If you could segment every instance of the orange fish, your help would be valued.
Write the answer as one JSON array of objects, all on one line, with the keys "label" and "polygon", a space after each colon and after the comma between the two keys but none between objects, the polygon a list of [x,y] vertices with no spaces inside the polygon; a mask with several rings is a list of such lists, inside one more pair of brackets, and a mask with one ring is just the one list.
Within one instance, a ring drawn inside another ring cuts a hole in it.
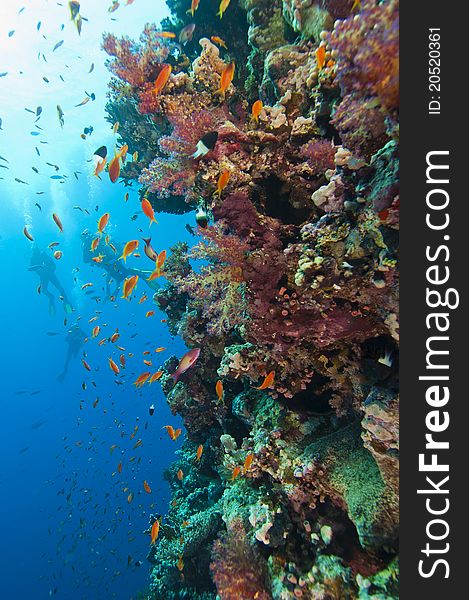
[{"label": "orange fish", "polygon": [[172,70],[172,66],[168,64],[164,64],[157,78],[153,90],[153,94],[157,95],[161,92],[167,83],[171,74]]},{"label": "orange fish", "polygon": [[220,198],[223,191],[226,187],[230,179],[231,174],[230,171],[226,170],[219,177],[218,182],[217,189],[214,194],[214,197],[216,194]]},{"label": "orange fish", "polygon": [[119,374],[120,372],[120,370],[118,366],[113,360],[112,358],[109,358],[109,365],[112,370],[115,374]]},{"label": "orange fish", "polygon": [[149,381],[149,384],[151,384],[160,379],[163,373],[163,371],[156,371],[151,377]]},{"label": "orange fish", "polygon": [[89,282],[87,283],[86,283],[81,286],[81,290],[84,290],[88,288],[93,286],[93,283]]},{"label": "orange fish", "polygon": [[164,347],[159,347],[155,349],[155,353],[159,353],[164,351],[167,349]]},{"label": "orange fish", "polygon": [[86,370],[91,371],[91,367],[90,366],[85,359],[82,359],[82,363]]},{"label": "orange fish", "polygon": [[164,263],[166,259],[166,254],[167,256],[166,250],[162,250],[158,255],[156,262],[156,267],[154,271],[153,271],[147,281],[151,281],[161,276],[161,270],[164,265]]},{"label": "orange fish", "polygon": [[235,71],[235,62],[233,61],[224,67],[223,71],[221,76],[220,87],[217,93],[221,94],[224,98],[226,92],[231,84],[233,80]]},{"label": "orange fish", "polygon": [[231,481],[234,481],[239,475],[241,471],[241,467],[239,466],[237,466],[233,469],[232,474]]},{"label": "orange fish", "polygon": [[258,124],[259,120],[259,116],[263,108],[263,104],[261,100],[258,100],[253,104],[252,109],[252,119]]},{"label": "orange fish", "polygon": [[120,338],[120,335],[116,329],[116,332],[111,336],[110,340],[113,344],[114,343]]},{"label": "orange fish", "polygon": [[150,367],[152,366],[152,362],[149,360],[143,360],[143,361],[145,365]]},{"label": "orange fish", "polygon": [[172,441],[175,441],[181,435],[182,431],[180,428],[174,430],[173,426],[169,425],[162,427],[166,429],[169,436]]},{"label": "orange fish", "polygon": [[254,455],[255,454],[251,453],[247,455],[243,466],[243,473],[245,473],[249,470],[251,466],[253,461]]},{"label": "orange fish", "polygon": [[94,327],[92,331],[92,338],[96,338],[99,335],[100,331],[100,326],[98,325]]},{"label": "orange fish", "polygon": [[119,177],[120,173],[120,158],[118,154],[116,154],[109,164],[108,171],[109,177],[112,183],[115,183]]},{"label": "orange fish", "polygon": [[138,439],[136,443],[134,444],[133,448],[135,449],[141,446],[143,442],[142,441],[141,439]]},{"label": "orange fish", "polygon": [[105,167],[107,163],[107,158],[101,158],[101,160],[97,159],[96,160],[96,165],[94,173],[95,177],[99,177],[100,173],[103,172]]},{"label": "orange fish", "polygon": [[[103,233],[103,232],[109,221],[110,215],[109,213],[104,213],[100,218],[98,222],[98,233]],[[93,240],[92,245],[92,251],[93,249],[93,245],[95,241],[96,240]],[[99,244],[99,239],[98,242]]]},{"label": "orange fish", "polygon": [[30,234],[26,226],[23,229],[23,233],[27,239],[33,242],[34,240],[33,236]]},{"label": "orange fish", "polygon": [[117,153],[117,156],[122,159],[123,162],[125,162],[127,154],[129,148],[127,144],[124,144],[119,150]]},{"label": "orange fish", "polygon": [[170,32],[165,31],[161,32],[156,32],[156,36],[161,38],[168,39],[173,39],[177,37],[175,33],[174,32]]},{"label": "orange fish", "polygon": [[157,223],[152,205],[151,204],[147,198],[143,198],[141,205],[143,213],[150,219],[150,227],[153,222]]},{"label": "orange fish", "polygon": [[120,124],[118,121],[114,123],[113,128],[113,133],[116,134],[119,128]]},{"label": "orange fish", "polygon": [[130,504],[132,501],[134,496],[133,493],[129,493],[127,497],[127,502]]},{"label": "orange fish", "polygon": [[95,398],[97,399],[93,402],[93,408],[97,408],[95,407],[97,406],[99,402],[99,398]]},{"label": "orange fish", "polygon": [[325,63],[325,59],[326,49],[324,45],[322,45],[317,48],[315,52],[317,64],[318,69],[321,70],[323,69]]},{"label": "orange fish", "polygon": [[159,529],[160,528],[160,524],[158,520],[155,520],[155,521],[152,526],[151,531],[151,545],[154,545],[158,537]]},{"label": "orange fish", "polygon": [[219,11],[216,15],[220,17],[221,20],[222,18],[224,13],[227,9],[230,3],[230,0],[221,0],[219,7]]},{"label": "orange fish", "polygon": [[210,38],[212,42],[226,49],[227,49],[227,46],[225,41],[221,38],[217,36],[211,36],[211,38]]},{"label": "orange fish", "polygon": [[146,493],[150,494],[152,490],[151,489],[151,488],[147,482],[148,481],[144,480],[143,485],[144,489]]},{"label": "orange fish", "polygon": [[55,251],[53,255],[56,260],[59,260],[63,255],[62,251],[58,250],[56,251]]},{"label": "orange fish", "polygon": [[201,458],[203,451],[203,446],[204,445],[200,444],[197,449],[196,452],[196,462],[199,462]]},{"label": "orange fish", "polygon": [[188,11],[187,9],[187,14],[189,14],[189,12],[192,16],[193,17],[199,6],[200,2],[200,0],[192,0],[191,5],[191,7]]},{"label": "orange fish", "polygon": [[129,298],[132,292],[135,288],[138,282],[139,277],[138,275],[134,275],[129,278],[125,279],[124,284],[123,294],[122,298],[126,299],[130,299]]},{"label": "orange fish", "polygon": [[197,360],[200,354],[200,348],[194,348],[185,353],[184,355],[180,360],[178,367],[172,376],[176,384],[180,376],[193,366]]},{"label": "orange fish", "polygon": [[182,572],[182,571],[184,567],[184,563],[182,554],[180,554],[177,562],[176,565],[179,571]]},{"label": "orange fish", "polygon": [[60,219],[56,213],[52,213],[54,214],[52,216],[54,221],[59,229],[62,234],[63,232],[63,227],[62,223]]},{"label": "orange fish", "polygon": [[125,355],[121,354],[119,358],[119,361],[122,367],[125,367],[126,361]]},{"label": "orange fish", "polygon": [[141,374],[134,383],[134,384],[138,389],[138,387],[142,387],[149,378],[151,375],[151,373],[149,372],[145,372]]},{"label": "orange fish", "polygon": [[132,254],[138,247],[139,245],[139,241],[137,240],[131,240],[125,244],[122,255],[118,258],[125,260],[123,261],[126,262],[128,256]]},{"label": "orange fish", "polygon": [[100,238],[96,237],[98,238],[93,239],[92,244],[91,242],[91,247],[90,247],[92,252],[95,252],[99,244],[100,240]]},{"label": "orange fish", "polygon": [[147,296],[145,294],[140,298],[139,303],[140,304],[141,304],[147,300]]},{"label": "orange fish", "polygon": [[146,318],[148,318],[154,315],[155,313],[155,311],[153,310],[149,310],[151,311],[147,311],[146,316],[145,314]]},{"label": "orange fish", "polygon": [[183,480],[184,474],[182,470],[180,468],[177,473],[178,480],[181,481]]},{"label": "orange fish", "polygon": [[117,467],[117,471],[120,473],[118,474],[122,473],[122,469],[123,467],[122,462],[119,462],[118,466]]},{"label": "orange fish", "polygon": [[219,401],[222,401],[224,396],[224,393],[223,384],[221,380],[218,380],[215,387],[217,395]]},{"label": "orange fish", "polygon": [[266,389],[272,386],[274,382],[275,376],[275,371],[271,371],[265,378],[263,382],[260,387],[255,387],[255,389],[262,390]]}]

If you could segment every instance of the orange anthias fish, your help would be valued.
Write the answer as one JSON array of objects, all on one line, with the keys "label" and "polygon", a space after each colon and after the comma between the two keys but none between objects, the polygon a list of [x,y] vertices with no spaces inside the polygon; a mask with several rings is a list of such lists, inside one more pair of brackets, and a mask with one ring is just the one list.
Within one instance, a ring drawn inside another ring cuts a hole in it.
[{"label": "orange anthias fish", "polygon": [[146,493],[150,494],[152,490],[151,489],[151,488],[147,482],[148,481],[144,480],[143,485],[144,489]]},{"label": "orange anthias fish", "polygon": [[56,260],[59,260],[63,255],[62,251],[58,250],[56,251],[55,251],[53,255]]},{"label": "orange anthias fish", "polygon": [[126,361],[125,355],[123,354],[121,354],[119,358],[119,361],[122,367],[125,367]]},{"label": "orange anthias fish", "polygon": [[148,310],[145,316],[147,318],[152,317],[150,316],[154,316],[155,312],[154,310],[150,310],[149,312]]},{"label": "orange anthias fish", "polygon": [[156,219],[155,218],[154,210],[151,204],[147,198],[143,198],[141,205],[143,213],[150,219],[150,227],[153,222],[157,223]]},{"label": "orange anthias fish", "polygon": [[91,251],[94,252],[95,252],[100,242],[100,238],[98,237],[96,238],[94,238],[91,244]]},{"label": "orange anthias fish", "polygon": [[237,466],[233,469],[232,474],[231,481],[234,481],[239,475],[241,471],[241,467],[239,466]]},{"label": "orange anthias fish", "polygon": [[[101,216],[98,222],[98,233],[103,233],[103,232],[109,221],[110,215],[108,212]],[[93,245],[95,240],[93,240],[92,244],[92,248],[93,250]],[[99,239],[98,242],[99,244]]]},{"label": "orange anthias fish", "polygon": [[227,49],[227,47],[226,43],[223,39],[218,36],[211,36],[211,38],[210,38],[212,42],[226,49]]},{"label": "orange anthias fish", "polygon": [[159,347],[155,349],[155,353],[159,353],[164,351],[167,349],[164,347]]},{"label": "orange anthias fish", "polygon": [[174,441],[178,439],[182,432],[183,431],[179,428],[175,430],[172,425],[168,425],[166,426],[162,427],[166,429],[169,436],[172,441]]},{"label": "orange anthias fish", "polygon": [[122,471],[123,467],[122,462],[119,462],[118,467],[117,465],[117,470],[119,474],[123,472]]},{"label": "orange anthias fish", "polygon": [[226,170],[220,176],[218,180],[217,190],[215,191],[214,196],[216,195],[220,198],[223,191],[226,187],[230,179],[231,174],[230,171]]},{"label": "orange anthias fish", "polygon": [[108,170],[109,176],[110,179],[112,183],[115,183],[119,177],[120,173],[120,158],[118,154],[116,154],[109,164]]},{"label": "orange anthias fish", "polygon": [[166,254],[167,256],[166,250],[164,250],[159,253],[157,258],[156,261],[156,267],[154,271],[153,271],[147,281],[151,281],[161,276],[161,270],[164,265],[164,263],[166,259]]},{"label": "orange anthias fish", "polygon": [[122,255],[118,258],[125,260],[123,261],[126,262],[127,257],[133,253],[138,247],[139,245],[139,241],[137,240],[131,240],[125,244]]},{"label": "orange anthias fish", "polygon": [[104,254],[99,254],[98,256],[94,257],[92,257],[92,261],[97,263],[101,263],[103,260],[105,256]]},{"label": "orange anthias fish", "polygon": [[109,358],[109,365],[111,369],[115,374],[119,374],[120,372],[120,370],[117,364],[116,364],[112,358]]},{"label": "orange anthias fish", "polygon": [[223,384],[221,380],[218,380],[215,387],[217,395],[219,401],[222,401],[224,396]]},{"label": "orange anthias fish", "polygon": [[188,351],[181,359],[179,363],[178,367],[172,376],[175,383],[179,380],[179,377],[194,365],[198,358],[200,354],[200,348],[196,348]]},{"label": "orange anthias fish", "polygon": [[172,72],[172,66],[168,64],[164,64],[157,78],[153,90],[153,94],[157,95],[161,92],[167,83]]},{"label": "orange anthias fish", "polygon": [[107,163],[107,158],[102,158],[101,160],[97,160],[96,163],[94,174],[97,178],[103,172],[105,167]]},{"label": "orange anthias fish", "polygon": [[138,275],[134,275],[129,278],[125,279],[124,283],[124,287],[122,299],[123,298],[128,300],[132,292],[135,288],[138,282],[139,277]]},{"label": "orange anthias fish", "polygon": [[252,110],[252,119],[258,124],[259,120],[259,116],[263,108],[263,103],[260,99],[253,103]]},{"label": "orange anthias fish", "polygon": [[179,571],[182,572],[184,568],[184,565],[183,556],[184,555],[180,554],[177,562],[176,565]]},{"label": "orange anthias fish", "polygon": [[204,445],[200,444],[197,449],[196,452],[196,462],[199,462],[201,458],[203,451],[203,446]]},{"label": "orange anthias fish", "polygon": [[219,11],[216,15],[220,17],[221,20],[222,18],[224,13],[227,9],[230,3],[230,0],[221,0],[219,7]]},{"label": "orange anthias fish", "polygon": [[184,473],[183,473],[182,469],[179,469],[177,473],[178,480],[181,481],[182,481],[184,477]]},{"label": "orange anthias fish", "polygon": [[160,379],[163,373],[163,371],[158,371],[154,373],[149,380],[149,384],[151,384]]},{"label": "orange anthias fish", "polygon": [[85,359],[82,359],[82,363],[86,370],[91,371],[91,367],[90,366]]},{"label": "orange anthias fish", "polygon": [[137,388],[142,387],[149,378],[150,378],[151,374],[150,372],[145,372],[141,374],[134,383],[134,384]]},{"label": "orange anthias fish", "polygon": [[192,0],[191,5],[191,7],[188,11],[187,9],[187,14],[189,14],[189,12],[192,16],[193,17],[199,6],[200,2],[200,0]]},{"label": "orange anthias fish", "polygon": [[173,32],[161,31],[163,32],[156,32],[156,36],[161,38],[168,39],[174,39],[177,37],[175,33]]},{"label": "orange anthias fish", "polygon": [[325,62],[326,49],[324,45],[322,45],[317,48],[315,52],[317,64],[318,69],[321,70],[323,69]]},{"label": "orange anthias fish", "polygon": [[101,326],[97,325],[93,328],[92,333],[92,337],[95,338],[99,335],[100,331],[100,327]]},{"label": "orange anthias fish", "polygon": [[130,504],[132,502],[134,495],[133,493],[129,493],[127,497],[127,502]]},{"label": "orange anthias fish", "polygon": [[253,461],[254,455],[255,454],[251,453],[247,455],[243,466],[243,473],[245,473],[249,470],[251,466]]},{"label": "orange anthias fish", "polygon": [[159,532],[160,524],[158,520],[155,520],[155,521],[152,526],[151,531],[151,545],[154,545],[158,537]]},{"label": "orange anthias fish", "polygon": [[117,329],[116,332],[110,337],[110,341],[113,343],[115,343],[120,337],[120,335]]},{"label": "orange anthias fish", "polygon": [[274,382],[275,376],[275,371],[271,371],[265,378],[261,386],[255,387],[255,389],[262,390],[266,389],[272,386]]},{"label": "orange anthias fish", "polygon": [[63,227],[62,223],[60,219],[56,213],[55,214],[54,212],[52,216],[54,221],[59,229],[60,232],[63,233]]},{"label": "orange anthias fish", "polygon": [[224,67],[221,77],[220,86],[218,93],[224,97],[225,94],[232,82],[234,77],[235,69],[235,62],[233,61]]}]

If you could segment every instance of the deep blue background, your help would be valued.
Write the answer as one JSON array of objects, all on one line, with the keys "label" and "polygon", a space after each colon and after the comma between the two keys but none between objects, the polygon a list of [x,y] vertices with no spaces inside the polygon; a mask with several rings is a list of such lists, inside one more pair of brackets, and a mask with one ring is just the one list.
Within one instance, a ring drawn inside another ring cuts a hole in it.
[{"label": "deep blue background", "polygon": [[[69,600],[107,598],[129,599],[148,582],[149,566],[145,559],[150,537],[144,534],[150,512],[165,513],[170,496],[162,475],[183,440],[171,442],[161,426],[181,424],[168,410],[158,382],[137,392],[131,382],[144,370],[142,351],[162,346],[169,350],[151,356],[155,371],[170,354],[182,355],[184,347],[181,341],[172,339],[151,299],[151,291],[141,280],[134,301],[105,302],[103,271],[83,264],[79,234],[86,228],[95,232],[97,218],[107,211],[112,215],[108,232],[121,243],[150,232],[157,252],[189,236],[184,226],[192,217],[157,216],[159,224],[148,228],[148,220],[141,214],[136,188],[130,189],[130,200],[124,203],[125,187],[92,177],[89,160],[95,149],[103,143],[113,152],[114,140],[110,125],[104,121],[105,92],[109,75],[104,66],[105,55],[100,49],[101,33],[108,30],[138,36],[146,21],[159,21],[165,14],[164,0],[139,0],[108,14],[108,2],[83,1],[81,12],[87,18],[80,38],[69,19],[67,3],[13,0],[0,6],[0,72],[9,71],[0,81],[0,116],[4,124],[0,136],[0,155],[8,159],[8,169],[0,169],[0,218],[1,286],[0,306],[1,356],[0,484],[2,516],[0,598],[48,599],[50,590]],[[32,245],[21,233],[26,223],[41,249],[58,240],[64,257],[56,263],[58,277],[72,298],[75,310],[64,325],[65,312],[58,300],[56,316],[49,316],[47,298],[37,293],[38,277],[28,270]],[[92,372],[85,371],[79,357],[73,361],[63,384],[55,380],[62,369],[66,349],[65,334],[76,319],[88,336],[97,322],[103,328],[98,340],[119,328],[121,345],[135,357],[130,357],[119,387],[107,363],[110,355],[118,362],[119,351],[111,344],[100,346],[91,338],[84,346]],[[35,117],[23,109],[43,106],[40,136],[32,136]],[[94,301],[81,290],[82,283],[92,282],[101,302]],[[142,257],[129,259],[129,265],[152,268],[142,249]],[[64,183],[49,178],[57,173],[45,161],[60,165],[59,173],[68,176]],[[65,128],[59,128],[55,105],[60,104],[65,114]],[[97,100],[75,109],[86,93],[95,92]],[[96,129],[86,142],[79,137],[84,127],[91,125]],[[61,235],[52,219],[52,212],[59,214],[65,228]],[[145,290],[150,297],[142,306],[136,302]],[[143,492],[143,479],[151,483],[152,495]],[[97,310],[103,311],[96,323],[87,323]],[[147,414],[151,402],[157,407],[153,418]],[[76,205],[89,209],[90,216],[72,208]],[[128,438],[137,423],[140,427],[133,441]],[[119,460],[123,461],[123,475],[115,474]],[[52,53],[53,44],[63,39],[65,44]],[[129,506],[126,487],[136,495]],[[155,308],[155,317],[144,318],[147,310]],[[136,439],[142,438],[143,446],[133,449]],[[22,178],[28,185],[16,183],[14,177]],[[48,62],[38,57],[38,52],[44,53]],[[73,171],[82,171],[77,182]],[[139,212],[135,222],[129,218]],[[109,447],[119,445],[112,454]]]}]

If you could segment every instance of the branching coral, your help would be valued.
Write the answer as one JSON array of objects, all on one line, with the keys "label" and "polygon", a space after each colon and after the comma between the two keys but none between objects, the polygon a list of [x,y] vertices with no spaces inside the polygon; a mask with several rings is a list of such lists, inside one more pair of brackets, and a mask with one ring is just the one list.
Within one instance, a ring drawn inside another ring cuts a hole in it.
[{"label": "branching coral", "polygon": [[259,600],[268,600],[272,597],[267,591],[267,580],[266,567],[261,558],[249,544],[246,538],[246,534],[240,521],[232,521],[230,531],[222,536],[214,543],[212,551],[212,562],[210,567],[217,589],[218,594],[221,600],[236,600],[252,598]]},{"label": "branching coral", "polygon": [[216,225],[203,230],[204,240],[194,247],[189,255],[191,259],[196,259],[209,262],[202,266],[198,272],[194,271],[182,278],[176,277],[170,279],[181,292],[187,293],[191,297],[193,306],[199,309],[202,317],[207,323],[207,332],[212,335],[221,335],[244,323],[246,317],[244,308],[245,304],[245,291],[243,269],[248,246],[235,236],[225,234],[222,225]]}]

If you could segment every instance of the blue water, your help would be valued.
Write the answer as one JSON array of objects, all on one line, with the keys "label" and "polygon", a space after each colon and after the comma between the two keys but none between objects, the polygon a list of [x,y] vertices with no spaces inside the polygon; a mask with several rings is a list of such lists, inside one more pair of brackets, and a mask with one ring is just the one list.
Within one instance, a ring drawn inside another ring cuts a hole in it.
[{"label": "blue water", "polygon": [[[131,383],[146,369],[142,358],[152,358],[155,371],[171,354],[182,355],[184,343],[171,337],[161,319],[165,317],[151,302],[152,292],[141,279],[133,301],[106,298],[104,272],[98,267],[83,263],[80,234],[85,228],[95,233],[97,219],[107,211],[112,216],[106,232],[120,243],[151,233],[157,252],[180,240],[190,241],[185,225],[192,217],[157,216],[159,223],[149,228],[147,218],[141,214],[136,185],[130,188],[93,177],[91,157],[95,149],[105,143],[112,152],[116,141],[104,112],[106,86],[109,78],[100,44],[104,30],[137,38],[147,20],[157,22],[167,14],[163,0],[139,0],[110,14],[108,1],[83,0],[80,13],[87,18],[80,37],[69,18],[67,4],[44,0],[10,0],[0,4],[0,73],[9,73],[0,79],[0,155],[8,160],[0,170],[0,215],[1,293],[0,299],[1,365],[0,473],[2,529],[1,536],[0,599],[21,599],[130,599],[148,583],[149,564],[146,559],[150,536],[144,534],[150,513],[165,513],[170,496],[162,475],[182,441],[172,442],[161,428],[168,423],[179,426],[181,421],[171,415],[158,382],[137,391]],[[74,309],[69,315],[54,288],[56,315],[50,314],[48,299],[36,290],[40,281],[35,271],[29,271],[33,244],[21,233],[26,224],[39,248],[52,255],[47,245],[57,241],[64,256],[55,261],[56,273]],[[64,366],[67,349],[66,333],[77,323],[89,339],[71,360],[64,382],[56,381]],[[120,352],[113,343],[98,346],[98,340],[113,334],[117,327],[121,336],[117,343],[126,349],[127,363],[119,378],[123,385],[118,385],[107,361],[111,355],[117,363]],[[129,266],[152,269],[142,250],[142,258],[129,258]],[[75,108],[87,92],[96,94],[96,100]],[[64,112],[65,127],[60,128],[55,105],[59,104]],[[52,219],[53,211],[59,215],[65,231],[60,233]],[[87,140],[80,139],[83,128],[92,125],[95,130]],[[44,109],[35,129],[35,116],[23,109]],[[97,339],[91,339],[92,327],[98,323],[102,329]],[[84,351],[92,372],[86,371],[81,361]],[[145,478],[152,487],[151,495],[142,491]],[[140,306],[138,299],[145,292],[150,298]],[[159,345],[168,349],[159,355],[152,352]],[[156,412],[151,418],[147,409],[154,402]],[[136,424],[140,426],[133,440],[128,439]],[[136,494],[131,504],[126,501],[129,492]],[[122,475],[116,472],[119,460],[123,463]],[[154,317],[144,317],[149,309],[155,309]],[[143,350],[152,350],[151,357],[142,357]],[[64,43],[52,53],[53,46],[63,39]],[[80,289],[87,282],[93,282],[93,288]],[[67,176],[62,180],[49,178],[57,174]],[[97,322],[87,322],[100,311]],[[132,448],[140,437],[143,446]],[[128,190],[130,197],[126,204],[123,197]],[[59,165],[58,172],[46,162]],[[77,205],[91,214],[72,208]],[[73,171],[81,171],[77,181]],[[16,177],[29,184],[15,182]]]}]

